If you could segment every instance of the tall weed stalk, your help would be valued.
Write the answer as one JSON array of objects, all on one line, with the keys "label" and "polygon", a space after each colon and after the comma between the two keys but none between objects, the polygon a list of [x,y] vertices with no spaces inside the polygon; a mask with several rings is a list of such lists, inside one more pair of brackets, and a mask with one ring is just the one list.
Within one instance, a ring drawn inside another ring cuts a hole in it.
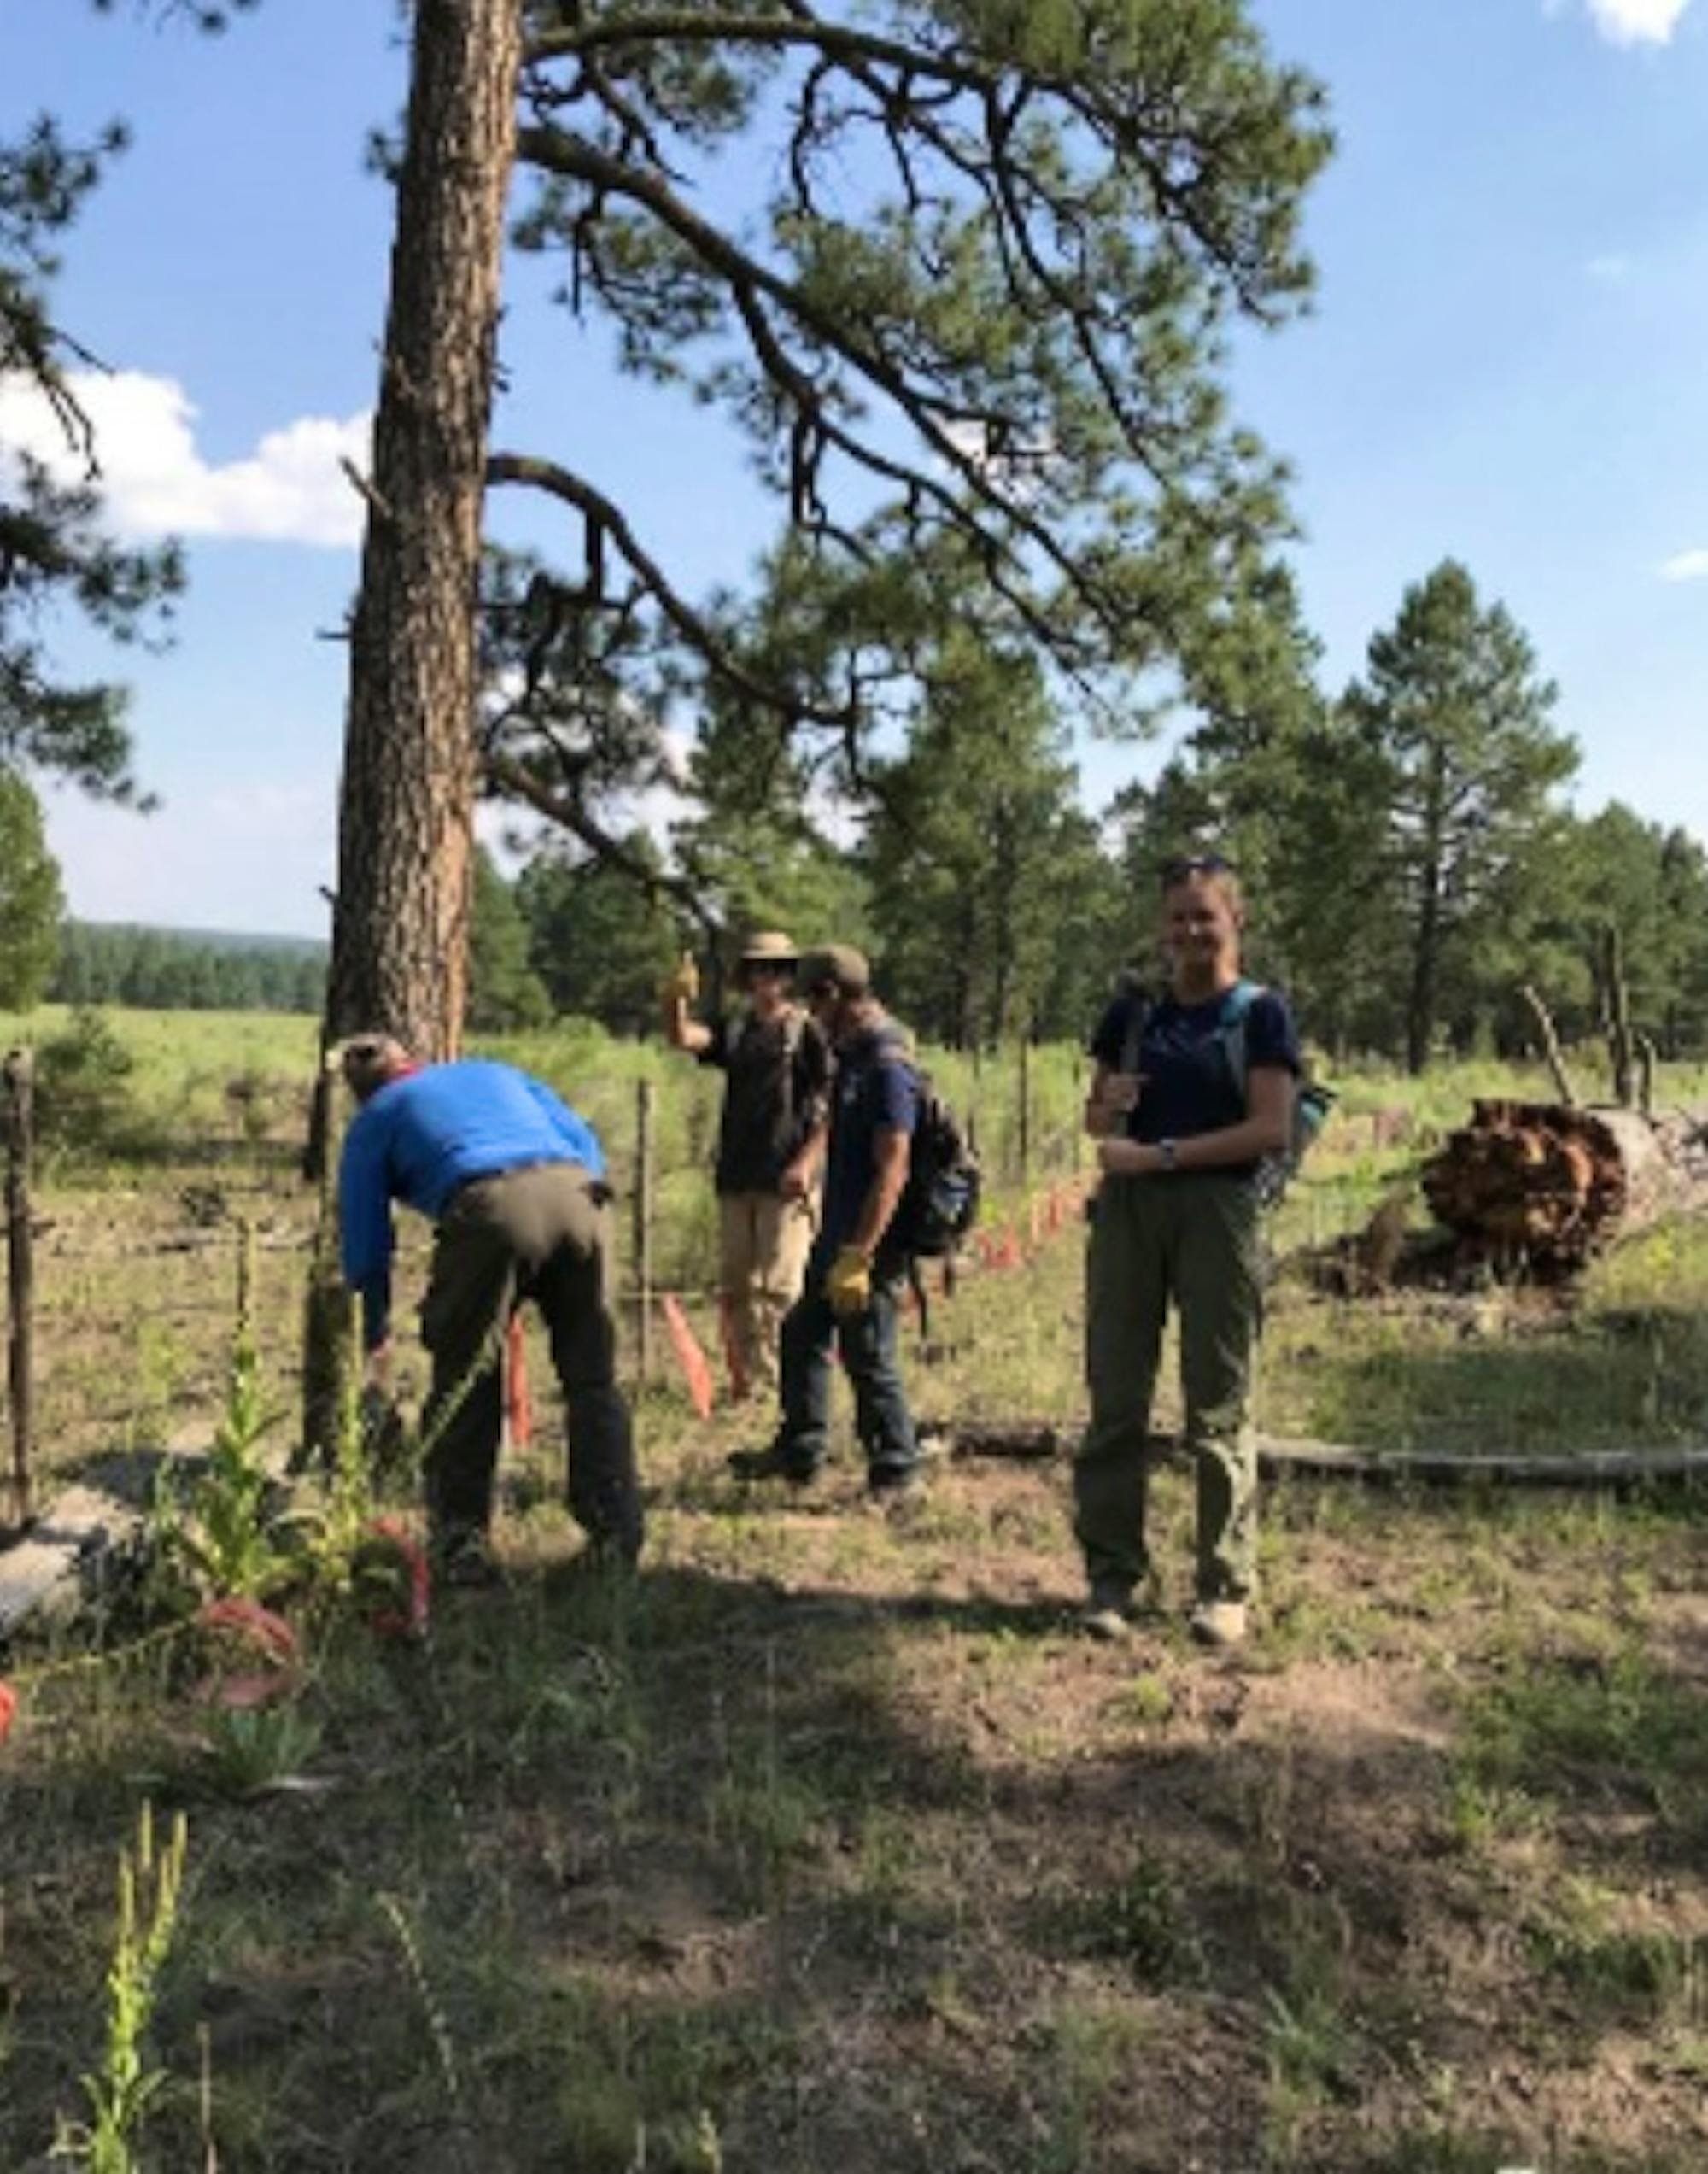
[{"label": "tall weed stalk", "polygon": [[188,1830],[182,1813],[175,1816],[165,1849],[156,1852],[151,1804],[143,1802],[135,1851],[120,1852],[118,1875],[118,1917],[114,1951],[107,1978],[107,2030],[102,2066],[80,2078],[91,2114],[87,2124],[64,2124],[50,2156],[78,2161],[96,2174],[139,2174],[137,2138],[149,2107],[166,2080],[166,2071],[147,2066],[143,2047],[154,2013],[157,1980],[176,1933]]}]

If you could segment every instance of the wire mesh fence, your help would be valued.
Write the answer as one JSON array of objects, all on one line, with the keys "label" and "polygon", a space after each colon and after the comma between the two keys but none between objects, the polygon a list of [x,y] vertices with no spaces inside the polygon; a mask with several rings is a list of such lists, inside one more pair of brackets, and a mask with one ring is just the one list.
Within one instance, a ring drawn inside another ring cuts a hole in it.
[{"label": "wire mesh fence", "polygon": [[[233,1316],[238,1232],[248,1232],[256,1262],[255,1311],[281,1423],[298,1391],[304,1306],[315,1236],[317,1195],[299,1169],[316,1060],[302,1022],[221,1048],[236,1069],[208,1059],[198,1018],[168,1037],[157,1021],[120,1018],[114,1031],[121,1042],[137,1029],[143,1056],[79,1140],[32,1128],[26,1051],[7,1061],[8,1475],[15,1516],[32,1507],[36,1475],[97,1448],[163,1439],[189,1415],[218,1409]],[[554,1034],[500,1040],[491,1051],[546,1078],[600,1133],[618,1204],[613,1230],[628,1374],[644,1383],[665,1362],[658,1304],[670,1293],[715,1347],[718,1212],[712,1182],[722,1078],[666,1051],[571,1027]],[[1073,1049],[1009,1050],[991,1056],[922,1052],[934,1084],[962,1116],[984,1162],[990,1220],[1023,1219],[1026,1199],[1078,1169],[1085,1065]],[[416,1217],[399,1217],[400,1305],[424,1281],[430,1233]]]}]

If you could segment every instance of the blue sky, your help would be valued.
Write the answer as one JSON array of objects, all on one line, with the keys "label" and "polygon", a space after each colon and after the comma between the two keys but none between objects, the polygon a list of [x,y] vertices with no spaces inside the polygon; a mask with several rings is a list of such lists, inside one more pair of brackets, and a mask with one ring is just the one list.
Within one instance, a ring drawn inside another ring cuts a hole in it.
[{"label": "blue sky", "polygon": [[[1342,148],[1313,196],[1307,228],[1321,282],[1313,319],[1240,351],[1237,405],[1296,468],[1302,591],[1335,686],[1355,671],[1372,630],[1391,621],[1404,587],[1450,553],[1529,630],[1585,755],[1580,805],[1617,798],[1708,839],[1708,383],[1707,0],[1255,0],[1272,44],[1328,83]],[[47,107],[81,128],[125,114],[135,142],[69,240],[59,315],[118,375],[93,392],[114,514],[129,535],[184,534],[192,574],[176,648],[159,660],[126,656],[142,773],[167,806],[146,821],[50,789],[45,806],[74,912],[88,917],[321,934],[332,855],[346,653],[332,641],[354,579],[359,511],[337,456],[360,456],[383,308],[389,203],[361,166],[365,133],[398,110],[405,65],[389,0],[272,0],[224,40],[202,40],[135,14],[98,20],[73,0],[4,0],[0,11],[0,132]],[[702,414],[615,384],[605,351],[540,306],[541,270],[524,266],[511,287],[504,345],[517,390],[499,415],[496,443],[560,448],[640,508],[647,536],[693,589],[738,573],[771,519]],[[1159,748],[1086,750],[1094,797],[1155,766]],[[78,669],[110,669],[110,659],[67,634],[61,650]],[[0,389],[0,439],[32,427]]]}]

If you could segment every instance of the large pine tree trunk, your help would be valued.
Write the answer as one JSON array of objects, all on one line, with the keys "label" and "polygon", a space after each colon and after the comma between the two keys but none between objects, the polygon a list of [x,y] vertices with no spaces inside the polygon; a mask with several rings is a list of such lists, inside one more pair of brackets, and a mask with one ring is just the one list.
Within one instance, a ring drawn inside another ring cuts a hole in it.
[{"label": "large pine tree trunk", "polygon": [[474,776],[477,583],[506,207],[513,156],[522,0],[416,0],[412,67],[360,599],[354,624],[328,1022],[334,1036],[371,1026],[394,1032],[425,1058],[455,1053],[465,998]]}]

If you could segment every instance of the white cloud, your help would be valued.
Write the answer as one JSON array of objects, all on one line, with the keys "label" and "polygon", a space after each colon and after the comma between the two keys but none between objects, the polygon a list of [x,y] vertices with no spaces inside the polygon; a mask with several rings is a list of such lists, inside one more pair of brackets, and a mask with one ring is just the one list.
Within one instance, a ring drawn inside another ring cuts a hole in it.
[{"label": "white cloud", "polygon": [[1676,554],[1663,564],[1659,570],[1662,578],[1670,582],[1682,582],[1708,579],[1708,548],[1693,548]]},{"label": "white cloud", "polygon": [[[345,549],[360,543],[364,508],[340,461],[366,466],[371,419],[301,418],[264,436],[251,455],[213,466],[197,450],[194,427],[197,411],[180,385],[168,378],[126,372],[74,374],[68,383],[93,428],[108,523],[132,539],[174,534],[290,542]],[[0,379],[0,458],[8,446],[30,451],[68,479],[80,473],[80,460],[34,384],[17,376]]]},{"label": "white cloud", "polygon": [[50,847],[62,866],[71,913],[82,918],[195,928],[325,935],[329,921],[321,888],[334,881],[336,806],[334,785],[326,783],[214,784],[206,790],[167,787],[163,806],[146,817],[58,787],[43,797]]},{"label": "white cloud", "polygon": [[1600,33],[1611,42],[1625,47],[1644,43],[1667,44],[1692,0],[1587,0],[1588,11]]}]

